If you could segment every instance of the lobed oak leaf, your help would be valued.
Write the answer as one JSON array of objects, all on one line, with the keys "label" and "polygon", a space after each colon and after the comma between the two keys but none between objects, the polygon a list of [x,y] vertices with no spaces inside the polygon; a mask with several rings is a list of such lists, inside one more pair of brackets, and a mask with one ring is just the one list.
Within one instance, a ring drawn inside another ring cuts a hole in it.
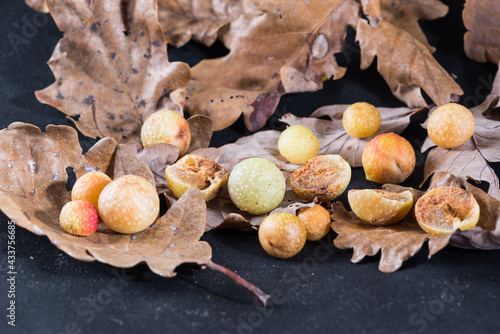
[{"label": "lobed oak leaf", "polygon": [[[490,184],[488,194],[497,199],[500,199],[500,182],[494,170],[490,167],[489,162],[500,162],[500,148],[497,146],[500,139],[499,103],[500,91],[500,75],[497,73],[493,86],[492,92],[481,105],[471,109],[475,119],[475,131],[471,139],[459,147],[448,149],[437,147],[432,148],[429,152],[424,167],[424,181],[435,172],[440,171],[450,172],[455,175],[463,182],[467,178],[472,178],[478,180],[486,181]],[[421,149],[424,152],[431,147],[435,146],[431,139],[427,137]],[[422,126],[426,128],[427,120]]]},{"label": "lobed oak leaf", "polygon": [[432,56],[428,49],[408,32],[384,20],[380,21],[376,26],[371,26],[366,20],[359,20],[356,37],[360,44],[361,52],[361,68],[366,69],[371,65],[375,57],[378,56],[377,69],[389,86],[394,95],[411,107],[418,107],[427,106],[421,92],[422,88],[437,105],[442,105],[456,99],[456,95],[463,95],[463,90]]},{"label": "lobed oak leaf", "polygon": [[140,141],[140,130],[143,122],[148,116],[159,108],[177,106],[178,111],[182,108],[184,97],[179,91],[186,87],[190,79],[190,69],[185,63],[168,63],[165,39],[157,18],[157,9],[155,1],[139,0],[130,1],[116,0],[109,1],[99,0],[94,1],[76,0],[48,0],[47,4],[60,30],[64,32],[64,36],[57,45],[49,63],[56,79],[54,84],[36,93],[38,100],[56,107],[71,118],[81,132],[90,137],[113,137],[119,142]]},{"label": "lobed oak leaf", "polygon": [[0,132],[0,209],[20,226],[40,235],[46,235],[53,244],[71,256],[84,261],[96,260],[120,267],[130,267],[145,261],[153,271],[160,275],[170,277],[175,275],[174,268],[183,263],[207,264],[211,257],[211,249],[207,242],[198,241],[205,229],[206,209],[201,193],[196,189],[192,189],[173,206],[148,229],[134,235],[125,235],[114,232],[101,223],[97,232],[88,237],[81,237],[70,235],[59,226],[58,220],[60,211],[63,205],[70,200],[70,192],[66,189],[68,180],[67,169],[72,167],[77,177],[90,170],[100,170],[115,178],[125,174],[133,174],[142,176],[154,183],[153,175],[146,164],[138,160],[132,150],[126,146],[117,146],[116,141],[110,138],[102,139],[83,156],[76,131],[70,127],[49,125],[44,134],[36,126],[20,123],[14,123]]},{"label": "lobed oak leaf", "polygon": [[210,116],[214,123],[214,130],[220,130],[234,123],[243,112],[246,127],[253,131],[260,129],[275,110],[281,96],[288,93],[320,90],[324,77],[340,78],[346,70],[336,63],[334,54],[342,51],[348,26],[355,26],[360,16],[359,4],[353,0],[343,1],[339,0],[317,1],[304,1],[261,1],[245,2],[244,6],[252,6],[252,10],[247,11],[220,31],[219,38],[230,51],[226,57],[204,60],[192,68],[192,81],[187,89],[186,109],[190,114],[199,113]]},{"label": "lobed oak leaf", "polygon": [[498,36],[500,33],[500,2],[493,0],[466,0],[463,15],[464,24],[468,31],[464,34],[464,49],[467,56],[472,59],[478,62],[490,62],[497,65],[500,60],[500,43]]},{"label": "lobed oak leaf", "polygon": [[[290,125],[302,125],[310,129],[318,138],[320,142],[320,149],[319,154],[339,154],[353,167],[358,167],[362,166],[361,158],[364,149],[371,139],[375,136],[382,133],[393,132],[399,134],[405,129],[410,122],[411,116],[418,112],[425,110],[425,108],[417,109],[412,109],[404,107],[400,108],[376,108],[379,110],[382,120],[381,128],[374,136],[361,139],[354,138],[348,135],[343,128],[342,121],[343,113],[349,105],[332,105],[319,108],[313,112],[310,117],[297,117],[290,114],[285,115],[279,120]],[[325,117],[330,119],[321,119]]]}]

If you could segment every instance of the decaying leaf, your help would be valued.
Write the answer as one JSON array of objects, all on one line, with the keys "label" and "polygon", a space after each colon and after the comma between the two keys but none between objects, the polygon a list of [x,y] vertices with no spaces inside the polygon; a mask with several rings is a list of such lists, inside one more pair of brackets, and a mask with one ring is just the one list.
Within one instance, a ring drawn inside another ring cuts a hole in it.
[{"label": "decaying leaf", "polygon": [[419,1],[407,0],[361,0],[363,7],[363,11],[370,19],[370,24],[375,25],[382,19],[389,22],[397,27],[406,31],[414,38],[427,47],[432,52],[436,51],[434,47],[430,46],[425,35],[417,22],[422,19],[429,20],[434,20],[445,16],[448,12],[448,6],[437,0],[423,0]]},{"label": "decaying leaf", "polygon": [[163,28],[168,43],[178,47],[182,46],[192,39],[205,45],[209,46],[213,44],[217,37],[217,34],[220,28],[236,19],[244,13],[251,14],[252,8],[251,4],[244,1],[224,0],[207,0],[203,1],[191,0],[158,0],[158,14],[159,20]]},{"label": "decaying leaf", "polygon": [[437,105],[442,105],[456,99],[456,95],[462,95],[463,91],[448,73],[443,69],[424,45],[416,40],[409,32],[399,28],[385,20],[381,20],[376,26],[371,26],[366,20],[359,20],[356,38],[360,42],[361,54],[361,68],[366,69],[372,64],[374,57],[378,56],[377,69],[384,78],[394,95],[411,107],[418,107],[427,106],[421,92],[421,87]]},{"label": "decaying leaf", "polygon": [[468,31],[464,34],[464,48],[468,57],[479,62],[490,62],[497,65],[500,60],[500,41],[498,37],[500,34],[500,3],[495,0],[466,0],[465,7],[463,14],[463,18],[464,24]]},{"label": "decaying leaf", "polygon": [[368,224],[362,221],[352,212],[348,212],[344,207],[341,202],[336,202],[332,204],[332,228],[338,235],[334,241],[335,246],[341,249],[347,249],[352,248],[354,252],[351,261],[355,263],[359,262],[366,256],[371,256],[376,255],[380,250],[381,256],[379,266],[379,270],[386,273],[394,272],[400,268],[403,262],[417,253],[421,248],[424,243],[428,240],[429,250],[429,257],[433,255],[445,247],[449,243],[450,235],[438,236],[432,236],[423,231],[417,223],[405,220],[393,225],[378,227]]},{"label": "decaying leaf", "polygon": [[214,129],[219,130],[231,125],[243,113],[247,128],[254,131],[260,129],[273,113],[281,96],[286,93],[313,91],[321,88],[324,77],[333,77],[337,79],[343,76],[345,69],[337,65],[334,54],[342,51],[348,25],[355,26],[360,16],[359,4],[353,0],[330,0],[324,1],[313,0],[309,1],[254,1],[242,2],[244,15],[240,16],[219,32],[219,38],[230,51],[226,57],[204,60],[192,68],[193,79],[188,88],[186,110],[192,114],[200,113],[210,116],[214,122]]},{"label": "decaying leaf", "polygon": [[[500,162],[500,148],[498,144],[500,139],[500,111],[499,107],[500,85],[500,75],[497,73],[491,94],[487,98],[484,103],[477,107],[471,109],[475,119],[475,131],[471,139],[462,145],[452,149],[446,149],[438,147],[431,149],[426,160],[424,168],[424,181],[431,175],[437,171],[444,171],[449,172],[455,175],[463,182],[468,177],[478,180],[487,181],[490,185],[488,194],[497,199],[500,199],[499,179],[495,172],[487,162]],[[421,149],[424,152],[431,147],[435,146],[431,139],[427,137]],[[426,127],[426,123],[422,125]]]},{"label": "decaying leaf", "polygon": [[[51,58],[49,64],[56,78],[55,84],[35,93],[39,101],[52,105],[71,117],[80,131],[89,137],[113,137],[119,142],[139,141],[140,129],[145,118],[166,103],[171,108],[173,100],[182,109],[183,95],[176,91],[186,87],[190,79],[190,69],[185,63],[168,63],[165,39],[157,18],[156,2],[145,0],[126,1],[120,0],[98,0],[94,1],[76,0],[48,0],[47,4],[60,30],[64,32],[64,37],[59,41]],[[170,95],[170,103],[164,99]]]},{"label": "decaying leaf", "polygon": [[47,8],[46,0],[25,0],[25,2],[28,6],[37,11],[43,13],[48,13],[49,11],[48,6]]},{"label": "decaying leaf", "polygon": [[153,175],[146,164],[138,160],[132,150],[126,146],[117,147],[115,139],[107,138],[100,141],[83,156],[76,131],[68,126],[48,126],[44,134],[36,126],[20,123],[14,123],[7,129],[0,131],[0,204],[2,211],[20,226],[40,235],[46,235],[54,245],[75,258],[85,261],[96,260],[120,267],[130,267],[145,261],[155,273],[164,276],[174,276],[176,267],[183,263],[192,263],[205,264],[211,260],[211,248],[207,243],[198,241],[205,229],[206,209],[201,193],[196,189],[190,190],[151,227],[145,231],[132,235],[125,235],[114,232],[101,223],[97,232],[88,237],[79,237],[68,234],[58,224],[59,213],[63,205],[70,200],[70,192],[66,190],[68,177],[66,169],[72,167],[77,176],[91,170],[100,170],[115,178],[125,174],[133,174],[145,177],[154,183]]},{"label": "decaying leaf", "polygon": [[[381,114],[382,122],[381,127],[378,133],[371,137],[362,139],[353,138],[346,133],[342,124],[342,117],[344,112],[349,105],[332,105],[319,108],[309,117],[298,117],[288,114],[282,117],[281,121],[290,125],[302,125],[310,129],[318,138],[320,142],[320,149],[319,154],[339,154],[353,167],[362,167],[361,158],[364,149],[370,140],[375,136],[381,133],[393,132],[399,134],[405,129],[410,122],[410,117],[416,113],[427,109],[393,108],[377,108]],[[319,118],[328,116],[329,120]]]}]

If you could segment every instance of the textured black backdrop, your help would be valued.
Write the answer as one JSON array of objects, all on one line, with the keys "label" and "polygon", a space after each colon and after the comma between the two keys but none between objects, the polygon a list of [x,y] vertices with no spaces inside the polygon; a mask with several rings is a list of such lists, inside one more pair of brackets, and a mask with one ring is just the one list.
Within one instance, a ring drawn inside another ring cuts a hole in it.
[{"label": "textured black backdrop", "polygon": [[[466,250],[449,247],[427,260],[427,246],[413,258],[405,262],[401,270],[390,275],[378,271],[378,255],[356,264],[350,262],[352,250],[338,250],[332,245],[333,231],[321,242],[307,244],[300,254],[288,260],[278,260],[267,255],[259,245],[256,232],[229,230],[208,232],[203,238],[213,247],[213,261],[233,270],[274,296],[271,307],[263,309],[249,295],[227,278],[215,272],[187,266],[179,268],[177,277],[169,279],[156,276],[143,264],[124,271],[98,262],[86,263],[74,259],[54,247],[46,237],[39,237],[21,228],[16,229],[17,254],[16,301],[16,328],[7,325],[7,217],[0,215],[0,333],[135,333],[139,331],[170,333],[285,333],[320,332],[419,333],[491,333],[500,331],[499,308],[500,304],[499,251]],[[67,124],[61,112],[37,102],[32,92],[53,83],[53,77],[46,63],[61,35],[49,16],[36,14],[20,0],[2,0],[0,7],[0,129],[15,121],[29,122],[43,128],[48,124]],[[372,65],[367,71],[359,71],[359,54],[354,50],[354,34],[350,32],[348,52],[341,58],[350,67],[344,79],[325,82],[325,90],[315,93],[285,96],[267,126],[279,130],[284,126],[276,121],[280,115],[289,112],[301,116],[307,116],[318,107],[329,104],[367,101],[379,106],[400,106]],[[481,101],[491,86],[496,67],[490,64],[478,64],[467,59],[462,49],[464,28],[460,20],[463,1],[446,0],[451,7],[448,17],[422,24],[432,44],[438,48],[435,56],[448,72],[455,74],[465,93],[463,100],[470,107]],[[210,49],[192,43],[180,49],[169,50],[170,60],[183,60],[192,65],[205,57],[215,57],[227,52],[220,45]],[[240,120],[230,128],[215,134],[212,145],[218,146],[248,134]],[[421,117],[414,120],[404,134],[417,149],[426,134],[419,126]],[[361,169],[354,170],[350,188],[374,187],[365,180]],[[417,186],[422,180],[423,155],[418,154],[418,168],[405,185]],[[24,42],[14,45],[8,40],[15,35],[22,37]],[[36,30],[22,30],[27,22],[37,22]],[[93,140],[81,138],[85,150],[93,144]]]}]

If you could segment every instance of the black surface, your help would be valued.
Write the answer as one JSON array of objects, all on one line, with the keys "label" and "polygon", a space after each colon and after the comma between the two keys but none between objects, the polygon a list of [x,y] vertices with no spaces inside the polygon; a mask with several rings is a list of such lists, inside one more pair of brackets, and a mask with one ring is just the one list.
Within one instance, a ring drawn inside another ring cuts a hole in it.
[{"label": "black surface", "polygon": [[[397,273],[384,274],[377,270],[379,255],[369,258],[356,265],[349,261],[353,251],[336,249],[331,242],[335,235],[332,231],[322,242],[308,243],[300,254],[288,260],[278,260],[267,255],[259,245],[256,232],[228,230],[209,232],[202,237],[213,247],[213,261],[234,271],[272,295],[271,305],[264,309],[255,302],[250,295],[227,278],[209,269],[185,266],[179,268],[177,277],[169,279],[155,275],[144,264],[124,271],[98,262],[86,263],[74,259],[54,247],[46,237],[39,237],[21,228],[16,228],[16,328],[7,325],[7,217],[0,213],[0,333],[135,333],[139,332],[170,333],[422,333],[500,333],[499,311],[500,307],[499,251],[466,250],[449,247],[427,260],[427,247],[405,263]],[[67,124],[62,113],[48,106],[38,103],[32,92],[53,83],[53,77],[46,63],[61,34],[48,16],[36,16],[39,27],[23,35],[24,20],[33,20],[35,13],[20,0],[2,0],[0,7],[0,129],[15,121],[29,122],[43,128],[48,124]],[[353,51],[343,61],[350,65],[346,76],[342,80],[325,82],[325,90],[316,93],[285,96],[266,128],[283,129],[277,119],[287,111],[300,116],[308,115],[318,107],[329,104],[367,101],[379,106],[402,106],[400,102],[391,95],[387,86],[372,66],[366,71],[359,71],[359,53]],[[447,0],[452,7],[448,16],[440,20],[422,23],[432,45],[438,47],[435,56],[448,71],[454,74],[465,92],[462,102],[469,106],[479,103],[491,86],[496,67],[490,64],[479,64],[467,59],[462,48],[464,28],[460,20],[463,1]],[[194,64],[204,57],[213,55],[214,51],[192,43],[180,49],[170,50],[169,57]],[[235,125],[214,135],[213,145],[218,146],[248,133],[239,120]],[[425,136],[418,123],[422,117],[413,122],[403,134],[417,149]],[[417,187],[422,180],[423,155],[419,155],[417,170],[405,184]],[[355,169],[350,188],[375,187],[365,181],[361,169]],[[14,48],[8,38],[14,34],[26,40]],[[82,137],[84,149],[90,147],[94,141]],[[349,38],[352,51],[354,35],[351,31]],[[216,54],[225,53],[219,45]]]}]

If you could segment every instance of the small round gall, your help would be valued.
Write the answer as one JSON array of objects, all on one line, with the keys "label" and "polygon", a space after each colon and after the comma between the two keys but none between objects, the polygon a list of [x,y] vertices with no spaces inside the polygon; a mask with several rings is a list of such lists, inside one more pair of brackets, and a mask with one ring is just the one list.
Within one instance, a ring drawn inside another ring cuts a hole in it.
[{"label": "small round gall", "polygon": [[100,195],[98,205],[99,215],[103,222],[111,229],[117,232],[127,234],[136,233],[144,230],[154,223],[159,213],[159,199],[155,187],[148,181],[140,176],[132,175],[124,175],[109,183],[103,190]]}]

